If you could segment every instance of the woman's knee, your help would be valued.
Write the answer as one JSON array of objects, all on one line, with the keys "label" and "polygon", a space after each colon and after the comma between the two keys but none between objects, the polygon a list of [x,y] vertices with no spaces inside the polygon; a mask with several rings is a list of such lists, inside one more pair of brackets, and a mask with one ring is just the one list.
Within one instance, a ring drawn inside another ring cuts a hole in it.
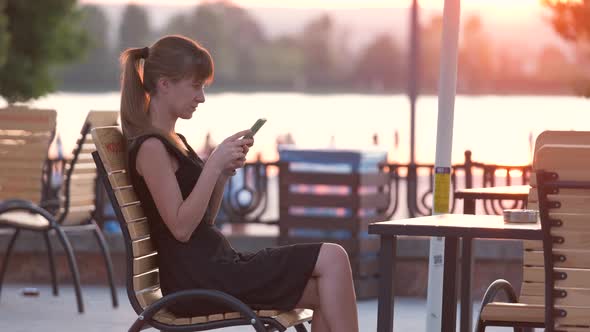
[{"label": "woman's knee", "polygon": [[329,243],[323,243],[319,253],[318,262],[316,265],[316,269],[318,273],[326,272],[326,269],[335,269],[340,271],[345,270],[350,270],[350,264],[347,252],[345,250],[343,247],[337,244]]}]

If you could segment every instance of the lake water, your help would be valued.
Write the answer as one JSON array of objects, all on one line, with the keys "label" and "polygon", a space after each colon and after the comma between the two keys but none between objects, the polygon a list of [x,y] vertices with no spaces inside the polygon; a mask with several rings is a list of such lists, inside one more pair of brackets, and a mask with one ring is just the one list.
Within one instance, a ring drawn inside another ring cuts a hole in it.
[{"label": "lake water", "polygon": [[[379,135],[380,147],[387,150],[391,161],[407,162],[409,158],[409,101],[405,95],[359,95],[355,94],[311,95],[295,93],[222,93],[208,95],[206,102],[199,107],[192,120],[178,122],[177,131],[183,133],[196,150],[202,146],[206,133],[210,132],[214,142],[219,142],[236,131],[248,128],[258,117],[265,117],[269,120],[256,136],[256,143],[250,157],[261,151],[264,160],[275,160],[277,156],[275,139],[280,134],[291,133],[297,145],[303,147],[324,148],[332,145],[338,148],[370,148],[374,132]],[[534,140],[539,133],[547,129],[562,130],[590,130],[590,100],[576,97],[536,96],[457,96],[455,108],[453,143],[453,163],[462,163],[465,149],[473,150],[473,160],[490,163],[519,165],[530,163],[530,135]],[[58,129],[67,152],[72,149],[87,112],[91,110],[117,110],[119,106],[119,92],[105,93],[56,93],[33,102],[32,106],[56,109],[58,113]],[[425,96],[418,99],[416,119],[416,157],[419,162],[432,163],[435,157],[437,121],[437,96]],[[397,131],[398,145],[394,144]]]}]

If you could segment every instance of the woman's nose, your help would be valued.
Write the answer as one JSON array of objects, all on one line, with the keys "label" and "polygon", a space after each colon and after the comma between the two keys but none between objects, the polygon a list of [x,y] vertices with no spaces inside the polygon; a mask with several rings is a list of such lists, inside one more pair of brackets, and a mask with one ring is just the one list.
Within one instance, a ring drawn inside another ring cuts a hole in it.
[{"label": "woman's nose", "polygon": [[195,97],[195,101],[199,102],[200,103],[204,103],[205,101],[205,96],[203,91],[201,90]]}]

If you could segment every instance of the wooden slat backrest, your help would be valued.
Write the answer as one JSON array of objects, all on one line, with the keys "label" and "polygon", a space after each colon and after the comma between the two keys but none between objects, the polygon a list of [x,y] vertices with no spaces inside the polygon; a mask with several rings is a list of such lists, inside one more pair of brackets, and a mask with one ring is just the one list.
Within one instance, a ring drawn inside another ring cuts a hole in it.
[{"label": "wooden slat backrest", "polygon": [[355,219],[359,209],[376,209],[381,211],[388,207],[390,195],[383,188],[389,184],[389,176],[384,173],[352,173],[346,174],[293,170],[288,163],[281,163],[280,168],[280,204],[281,220],[304,217],[297,212],[301,208],[326,212],[325,217],[338,217],[337,209],[349,211],[343,214]]},{"label": "wooden slat backrest", "polygon": [[[550,235],[552,240],[552,255],[554,263],[553,272],[556,277],[554,283],[555,303],[554,307],[565,312],[566,316],[555,315],[555,327],[580,326],[590,327],[590,269],[588,257],[590,256],[590,196],[588,187],[585,189],[560,189],[547,195],[546,202],[539,196],[539,204],[542,211],[546,209],[548,218],[552,220],[551,227],[546,221],[543,227],[550,227]],[[566,181],[586,184],[590,187],[590,145],[545,144],[537,152],[534,168],[537,173],[541,171],[554,173],[557,181]],[[544,282],[544,268],[533,267],[524,269],[529,278]],[[581,312],[586,312],[583,318]]]},{"label": "wooden slat backrest", "polygon": [[535,149],[534,154],[536,155],[538,150],[545,145],[550,144],[580,145],[590,145],[590,131],[549,131],[551,130],[540,133],[535,142]]},{"label": "wooden slat backrest", "polygon": [[142,307],[154,301],[154,296],[162,297],[160,292],[153,292],[159,288],[159,275],[157,261],[157,252],[150,237],[149,224],[129,178],[126,162],[127,154],[125,139],[118,127],[99,127],[91,131],[96,148],[102,161],[115,196],[114,208],[120,210],[131,242],[132,259],[129,263],[132,271],[133,289],[136,293],[137,300]]},{"label": "wooden slat backrest", "polygon": [[[535,142],[534,151],[533,164],[537,163],[535,161],[538,150],[545,145],[550,144],[582,145],[590,145],[590,131],[553,131],[550,130],[540,133]],[[536,179],[534,172],[530,176],[530,181],[532,185],[535,185]]]},{"label": "wooden slat backrest", "polygon": [[[90,218],[95,209],[96,189],[96,170],[91,153],[94,149],[94,145],[92,136],[89,130],[85,133],[83,129],[80,135],[85,135],[85,137],[80,136],[78,140],[78,144],[83,144],[76,157],[75,165],[68,164],[66,168],[75,167],[69,179],[69,200],[68,213],[63,224],[69,225],[84,223]],[[118,111],[90,111],[87,115],[84,125],[91,129],[96,127],[111,126],[117,125]],[[62,199],[61,212],[64,212],[66,192],[66,186],[62,186],[61,201]],[[75,149],[79,148],[77,145]]]},{"label": "wooden slat backrest", "polygon": [[23,107],[8,107],[0,110],[0,200],[11,199],[23,199],[38,203],[42,197],[42,182],[43,168],[47,158],[48,147],[55,131],[56,119],[56,112],[52,110],[40,110]]},{"label": "wooden slat backrest", "polygon": [[[531,189],[527,203],[527,209],[538,210],[538,198],[536,186],[536,176],[534,170],[536,167],[538,151],[544,146],[549,145],[590,145],[590,131],[543,131],[537,138],[535,145],[533,163],[533,171],[530,179]],[[543,254],[542,241],[524,241],[524,254],[523,265],[528,266],[532,266],[543,267],[543,260],[535,260],[529,261],[529,258],[542,257]],[[522,289],[526,289],[531,281],[523,280],[523,284]],[[528,301],[530,300],[525,294],[521,301]],[[561,193],[567,193],[567,189]],[[538,302],[539,299],[532,299]],[[586,192],[590,193],[590,189]],[[572,176],[578,176],[574,174]],[[542,302],[542,298],[539,300]]]}]

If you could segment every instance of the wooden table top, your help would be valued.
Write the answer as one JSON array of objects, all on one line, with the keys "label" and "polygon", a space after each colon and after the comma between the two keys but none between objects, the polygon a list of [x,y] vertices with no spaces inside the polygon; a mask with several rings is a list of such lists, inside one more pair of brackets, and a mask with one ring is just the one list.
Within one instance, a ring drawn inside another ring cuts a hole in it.
[{"label": "wooden table top", "polygon": [[369,234],[388,235],[439,236],[445,237],[449,236],[479,238],[526,239],[542,240],[541,223],[505,223],[502,216],[490,215],[446,214],[438,215],[396,220],[373,223],[369,225]]},{"label": "wooden table top", "polygon": [[502,186],[492,187],[476,188],[462,189],[455,191],[454,196],[455,198],[466,199],[504,199],[527,200],[531,185],[517,185],[515,186]]}]

